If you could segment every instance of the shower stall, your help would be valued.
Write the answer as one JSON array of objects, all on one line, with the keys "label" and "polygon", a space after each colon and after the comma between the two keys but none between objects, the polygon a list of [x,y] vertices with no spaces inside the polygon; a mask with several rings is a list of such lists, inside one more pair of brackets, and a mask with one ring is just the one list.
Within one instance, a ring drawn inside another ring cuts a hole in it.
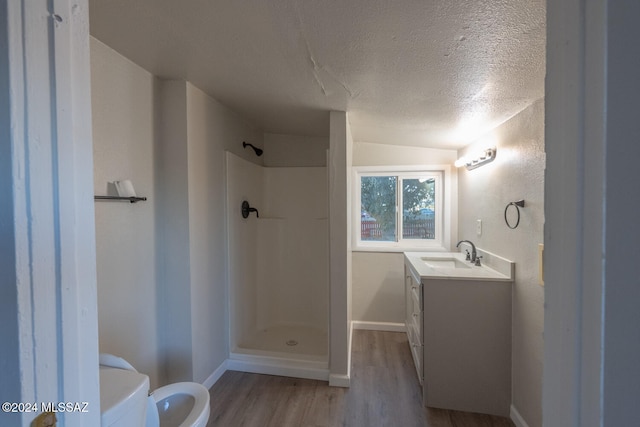
[{"label": "shower stall", "polygon": [[[329,280],[328,180],[326,167],[265,167],[251,163],[231,153],[227,153],[227,204],[230,319],[230,350],[229,369],[261,373],[327,380],[329,375],[328,362]],[[248,202],[250,210],[246,207],[243,215],[242,202]]]}]

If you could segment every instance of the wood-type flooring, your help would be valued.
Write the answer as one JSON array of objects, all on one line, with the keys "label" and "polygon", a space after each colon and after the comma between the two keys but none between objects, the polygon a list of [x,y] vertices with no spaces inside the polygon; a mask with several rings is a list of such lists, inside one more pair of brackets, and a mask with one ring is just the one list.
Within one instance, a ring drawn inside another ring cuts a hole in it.
[{"label": "wood-type flooring", "polygon": [[230,371],[225,372],[210,390],[211,402],[211,414],[207,427],[304,427],[308,426],[385,427],[514,427],[510,419],[494,416],[422,407],[421,391],[405,333],[356,330],[353,337],[351,381],[351,388],[328,387],[328,382]]}]

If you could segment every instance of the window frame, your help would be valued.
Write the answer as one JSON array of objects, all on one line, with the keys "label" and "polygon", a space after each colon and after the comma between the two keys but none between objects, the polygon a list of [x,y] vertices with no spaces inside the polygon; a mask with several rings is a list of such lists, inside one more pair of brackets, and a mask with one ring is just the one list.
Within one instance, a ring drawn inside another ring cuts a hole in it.
[{"label": "window frame", "polygon": [[[446,251],[450,245],[451,225],[451,169],[449,165],[417,165],[415,166],[363,166],[353,167],[352,216],[352,246],[354,251],[389,252],[422,251]],[[361,240],[361,178],[368,176],[397,176],[396,207],[396,241],[377,241]],[[435,224],[435,239],[406,239],[402,237],[403,209],[401,196],[403,179],[413,179],[426,176],[424,175],[436,177]]]}]

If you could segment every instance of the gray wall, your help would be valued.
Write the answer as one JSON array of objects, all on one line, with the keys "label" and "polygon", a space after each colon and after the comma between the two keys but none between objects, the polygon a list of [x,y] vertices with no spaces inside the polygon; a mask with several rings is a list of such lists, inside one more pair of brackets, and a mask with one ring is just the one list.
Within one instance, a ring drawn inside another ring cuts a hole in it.
[{"label": "gray wall", "polygon": [[637,17],[640,13],[640,2],[629,1],[561,1],[548,3],[546,103],[546,134],[548,158],[546,176],[546,220],[545,224],[547,295],[545,325],[544,419],[546,425],[615,426],[637,424],[637,405],[640,394],[640,358],[639,311],[640,289],[637,261],[640,256],[640,228],[637,223],[640,200],[638,194],[639,170],[636,165],[640,152],[638,141],[640,134],[640,85],[637,76],[640,54],[640,45],[628,41],[637,40],[640,34]]},{"label": "gray wall", "polygon": [[[544,175],[545,165],[544,142],[544,100],[539,100],[473,144],[460,151],[461,155],[481,149],[494,143],[498,149],[496,161],[468,172],[465,168],[459,168],[459,238],[472,240],[479,247],[504,257],[516,263],[516,279],[513,286],[512,325],[513,330],[512,349],[512,406],[530,427],[542,426],[541,388],[542,382],[544,288],[538,284],[538,244],[543,242],[544,212]],[[520,225],[515,229],[509,229],[504,220],[504,209],[508,202],[524,199],[526,204],[521,210]],[[476,234],[476,223],[478,219],[482,220],[482,236]]]}]

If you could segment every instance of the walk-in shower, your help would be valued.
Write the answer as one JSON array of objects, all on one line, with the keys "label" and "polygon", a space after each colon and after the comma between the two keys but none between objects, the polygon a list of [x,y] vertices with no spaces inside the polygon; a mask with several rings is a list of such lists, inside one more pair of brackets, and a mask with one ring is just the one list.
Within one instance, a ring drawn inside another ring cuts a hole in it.
[{"label": "walk-in shower", "polygon": [[[227,203],[230,316],[230,369],[317,379],[328,379],[328,326],[329,299],[327,167],[261,167],[228,152],[227,157]],[[243,204],[246,212],[248,204],[259,211],[259,215],[243,215]]]}]

